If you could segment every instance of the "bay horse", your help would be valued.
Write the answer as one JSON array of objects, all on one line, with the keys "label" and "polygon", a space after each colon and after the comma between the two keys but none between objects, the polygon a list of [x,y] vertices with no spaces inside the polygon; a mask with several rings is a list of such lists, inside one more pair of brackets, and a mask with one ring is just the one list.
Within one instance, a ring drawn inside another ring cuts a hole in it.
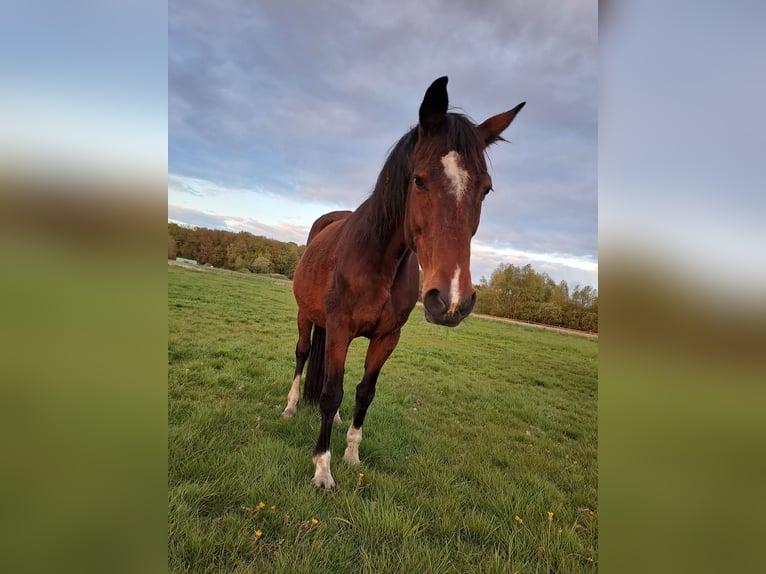
[{"label": "bay horse", "polygon": [[298,308],[297,322],[296,369],[283,416],[292,417],[296,412],[304,363],[309,362],[304,385],[303,402],[319,402],[322,423],[313,456],[315,470],[313,483],[326,492],[336,487],[330,468],[330,440],[333,422],[340,422],[338,411],[342,401],[345,360],[351,340],[363,336],[369,339],[362,380],[357,387],[353,419],[348,430],[344,461],[358,465],[364,418],[374,396],[380,370],[399,342],[401,330],[419,298],[419,265],[423,271],[422,298],[427,322],[455,327],[472,311],[476,297],[470,275],[470,242],[478,227],[482,203],[492,187],[484,156],[486,147],[497,141],[526,102],[476,125],[463,114],[448,112],[447,76],[435,80],[426,92],[419,110],[419,122],[392,147],[371,194],[355,211],[336,211],[323,215],[311,227],[305,251],[294,272],[293,289]]}]

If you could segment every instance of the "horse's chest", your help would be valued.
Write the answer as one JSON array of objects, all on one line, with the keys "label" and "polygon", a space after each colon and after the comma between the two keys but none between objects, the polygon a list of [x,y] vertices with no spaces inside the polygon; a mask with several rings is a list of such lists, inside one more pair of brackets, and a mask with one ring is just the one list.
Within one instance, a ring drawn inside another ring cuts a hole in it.
[{"label": "horse's chest", "polygon": [[379,288],[370,288],[359,293],[352,293],[348,291],[338,297],[331,297],[328,301],[328,314],[341,312],[349,318],[348,327],[352,337],[365,336],[370,337],[392,331],[397,328],[395,313],[392,313],[392,300],[390,290]]},{"label": "horse's chest", "polygon": [[375,290],[366,292],[366,296],[358,298],[351,310],[351,314],[357,335],[368,335],[376,334],[381,328],[385,331],[390,330],[393,317],[391,311],[391,294],[390,290],[380,288]]}]

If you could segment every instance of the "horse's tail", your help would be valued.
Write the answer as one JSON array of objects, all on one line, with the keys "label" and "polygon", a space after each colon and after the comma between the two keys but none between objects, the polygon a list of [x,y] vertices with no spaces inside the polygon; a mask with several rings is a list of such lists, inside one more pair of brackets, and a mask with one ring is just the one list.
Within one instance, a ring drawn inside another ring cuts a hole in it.
[{"label": "horse's tail", "polygon": [[303,397],[303,401],[307,403],[317,403],[320,397],[324,380],[325,348],[325,328],[319,326],[315,324],[312,333],[310,351],[304,386]]}]

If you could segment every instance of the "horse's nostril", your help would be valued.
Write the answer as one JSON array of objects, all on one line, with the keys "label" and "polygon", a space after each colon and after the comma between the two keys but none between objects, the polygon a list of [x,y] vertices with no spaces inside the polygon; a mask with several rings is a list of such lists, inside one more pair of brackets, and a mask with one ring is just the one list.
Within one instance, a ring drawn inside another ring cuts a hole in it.
[{"label": "horse's nostril", "polygon": [[429,312],[434,315],[442,315],[447,311],[448,303],[441,297],[439,289],[431,289],[425,294],[423,301],[424,305]]}]

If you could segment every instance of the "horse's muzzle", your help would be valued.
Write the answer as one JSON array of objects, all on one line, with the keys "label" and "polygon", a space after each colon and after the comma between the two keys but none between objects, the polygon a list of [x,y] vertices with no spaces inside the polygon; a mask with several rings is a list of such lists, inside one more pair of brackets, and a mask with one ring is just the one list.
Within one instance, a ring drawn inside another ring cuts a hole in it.
[{"label": "horse's muzzle", "polygon": [[423,298],[423,302],[425,310],[425,317],[428,322],[440,325],[451,327],[457,326],[463,319],[469,315],[475,304],[477,293],[473,292],[470,298],[460,302],[454,310],[450,310],[450,305],[438,289],[432,289],[427,292]]}]

